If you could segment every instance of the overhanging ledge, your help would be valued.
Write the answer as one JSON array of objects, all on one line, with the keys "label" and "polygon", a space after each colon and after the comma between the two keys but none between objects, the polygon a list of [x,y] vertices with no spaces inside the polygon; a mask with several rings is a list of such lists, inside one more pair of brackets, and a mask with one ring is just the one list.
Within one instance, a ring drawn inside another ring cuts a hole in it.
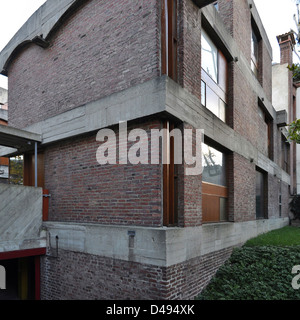
[{"label": "overhanging ledge", "polygon": [[214,0],[191,0],[200,8],[201,8],[213,3],[214,2],[216,1]]},{"label": "overhanging ledge", "polygon": [[28,151],[34,150],[35,146],[35,143],[41,143],[42,139],[41,135],[27,131],[7,126],[0,125],[0,146],[4,146],[0,148],[0,156],[10,156],[14,154],[19,154]]}]

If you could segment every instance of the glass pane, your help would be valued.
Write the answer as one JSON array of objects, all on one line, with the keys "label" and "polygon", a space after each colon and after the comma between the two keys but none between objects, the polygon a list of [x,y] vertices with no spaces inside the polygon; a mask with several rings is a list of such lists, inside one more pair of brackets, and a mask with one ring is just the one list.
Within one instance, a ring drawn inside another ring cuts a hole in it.
[{"label": "glass pane", "polygon": [[225,198],[220,198],[220,221],[224,221],[228,220],[227,213],[227,199]]},{"label": "glass pane", "polygon": [[201,81],[201,104],[204,106],[206,106],[206,85],[204,81]]},{"label": "glass pane", "polygon": [[251,48],[251,52],[254,59],[255,60],[257,61],[258,59],[258,41],[256,36],[254,32],[252,31]]},{"label": "glass pane", "polygon": [[264,218],[265,214],[264,209],[265,211],[264,200],[264,177],[263,173],[256,171],[256,219],[257,217],[259,219]]},{"label": "glass pane", "polygon": [[207,85],[206,90],[206,107],[213,113],[218,117],[219,117],[219,98],[215,93],[213,90],[211,90]]},{"label": "glass pane", "polygon": [[226,120],[226,105],[224,101],[220,99],[219,100],[219,117],[224,123]]},{"label": "glass pane", "polygon": [[257,78],[258,75],[258,70],[256,66],[252,60],[251,61],[251,69],[253,73],[254,73]]},{"label": "glass pane", "polygon": [[212,183],[218,185],[225,186],[227,185],[226,180],[226,173],[225,156],[224,154],[209,146],[203,143],[202,146],[202,161],[203,167],[202,180],[205,182]]},{"label": "glass pane", "polygon": [[202,67],[204,71],[208,73],[213,80],[217,83],[218,77],[218,65],[217,61],[218,53],[217,48],[210,39],[206,33],[202,30],[201,39],[201,57]]}]

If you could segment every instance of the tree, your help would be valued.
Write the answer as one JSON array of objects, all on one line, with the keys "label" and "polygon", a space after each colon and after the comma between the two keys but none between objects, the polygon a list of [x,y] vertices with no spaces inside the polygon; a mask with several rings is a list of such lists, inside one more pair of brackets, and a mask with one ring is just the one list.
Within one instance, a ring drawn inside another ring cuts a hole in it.
[{"label": "tree", "polygon": [[[298,144],[300,144],[300,119],[296,119],[295,121],[291,122],[288,126],[288,133],[287,138],[289,142],[293,142],[292,141]],[[292,64],[292,66],[288,66],[287,68],[291,71],[292,71],[293,77],[293,81],[295,82],[300,81],[300,64],[298,63],[296,64]]]}]

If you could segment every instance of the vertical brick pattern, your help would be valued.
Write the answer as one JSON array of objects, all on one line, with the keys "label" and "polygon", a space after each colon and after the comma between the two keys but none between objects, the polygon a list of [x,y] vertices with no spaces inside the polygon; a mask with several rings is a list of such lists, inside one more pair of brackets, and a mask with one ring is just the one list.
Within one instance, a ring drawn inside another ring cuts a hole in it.
[{"label": "vertical brick pattern", "polygon": [[108,0],[101,1],[87,1],[52,35],[49,48],[43,49],[33,44],[28,45],[14,60],[8,71],[10,112],[9,117],[9,125],[22,128],[87,103],[159,76],[159,26],[160,20],[158,0],[139,1],[124,0],[112,2]]},{"label": "vertical brick pattern", "polygon": [[256,216],[255,198],[256,192],[255,185],[256,187],[256,176],[255,165],[248,160],[234,152],[233,157],[233,174],[234,192],[233,196],[234,216],[234,221],[237,222],[255,220]]},{"label": "vertical brick pattern", "polygon": [[179,74],[178,79],[179,84],[200,99],[201,97],[201,25],[201,12],[195,4],[190,0],[186,1],[179,1],[178,10],[178,30],[179,28],[178,36],[179,40],[178,47]]},{"label": "vertical brick pattern", "polygon": [[227,249],[208,254],[200,258],[195,258],[183,263],[177,264],[167,268],[124,261],[81,253],[59,250],[58,258],[43,256],[41,266],[41,300],[162,300],[185,299],[192,299],[201,292],[215,274],[218,268],[229,258],[232,252],[232,248]]},{"label": "vertical brick pattern", "polygon": [[[184,158],[183,165],[179,165],[178,180],[178,200],[179,222],[179,226],[184,227],[199,226],[202,222],[202,180],[201,175],[190,175],[186,174],[186,168],[192,168],[195,166],[193,165],[188,166],[185,162]],[[193,134],[193,139],[192,143],[193,147],[193,154],[195,157],[196,147],[196,131],[194,127],[184,122],[182,126],[183,129],[192,130]]]},{"label": "vertical brick pattern", "polygon": [[[100,165],[96,158],[96,153],[101,143],[96,141],[96,134],[90,134],[58,143],[48,147],[45,152],[45,184],[51,195],[49,214],[49,219],[54,221],[93,222],[105,224],[161,226],[162,220],[162,169],[160,164],[139,164],[135,165],[128,163],[127,165],[113,164]],[[151,129],[161,129],[161,122],[152,120],[147,122],[140,122],[137,127],[146,130],[149,140]],[[132,124],[128,129],[128,133],[138,125]],[[118,126],[115,131],[118,138]],[[133,145],[128,143],[128,150]]]}]

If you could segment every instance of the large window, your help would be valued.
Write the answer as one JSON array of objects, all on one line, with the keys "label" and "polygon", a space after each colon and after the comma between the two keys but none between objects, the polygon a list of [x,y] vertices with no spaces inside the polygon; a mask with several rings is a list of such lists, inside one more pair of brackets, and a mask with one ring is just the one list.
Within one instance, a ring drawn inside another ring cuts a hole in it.
[{"label": "large window", "polygon": [[217,47],[208,35],[204,30],[202,30],[201,43],[201,56],[202,70],[201,77],[202,75],[201,90],[201,104],[207,108],[219,118],[226,123],[226,114],[227,92],[227,61],[224,55]]},{"label": "large window", "polygon": [[228,219],[227,210],[227,205],[228,193],[227,182],[226,155],[214,148],[206,144],[202,144],[202,161],[203,165],[202,182],[202,218],[203,222],[214,222],[225,221]]}]

